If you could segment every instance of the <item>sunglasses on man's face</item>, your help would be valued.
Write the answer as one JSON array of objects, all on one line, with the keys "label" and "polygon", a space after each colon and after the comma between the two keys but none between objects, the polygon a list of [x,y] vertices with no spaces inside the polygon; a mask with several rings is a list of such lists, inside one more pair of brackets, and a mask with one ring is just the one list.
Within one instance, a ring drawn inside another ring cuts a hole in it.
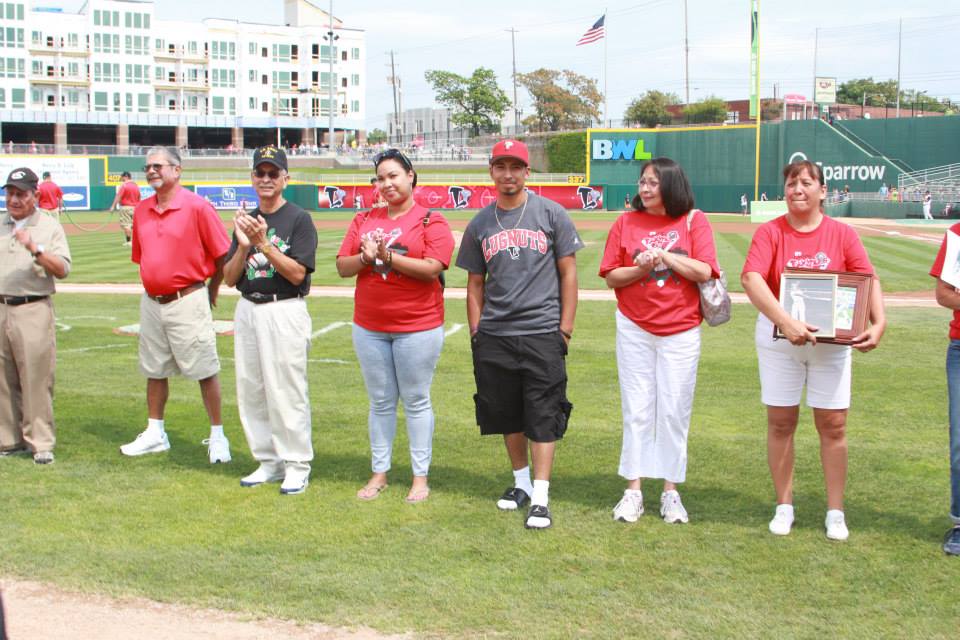
[{"label": "sunglasses on man's face", "polygon": [[408,171],[412,171],[412,164],[408,158],[402,152],[397,149],[388,149],[374,156],[373,161],[375,169],[377,168],[382,161],[390,159],[396,160]]},{"label": "sunglasses on man's face", "polygon": [[268,178],[271,180],[278,180],[282,175],[279,170],[269,170],[257,169],[252,173],[259,179]]},{"label": "sunglasses on man's face", "polygon": [[144,165],[143,169],[145,173],[152,171],[155,172],[161,172],[162,167],[169,166],[176,166],[168,163],[151,163]]}]

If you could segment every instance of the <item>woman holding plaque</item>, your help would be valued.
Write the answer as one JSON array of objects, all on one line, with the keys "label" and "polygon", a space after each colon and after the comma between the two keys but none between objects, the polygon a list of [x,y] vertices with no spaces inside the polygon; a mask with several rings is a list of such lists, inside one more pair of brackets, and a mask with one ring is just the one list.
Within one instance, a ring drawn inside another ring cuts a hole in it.
[{"label": "woman holding plaque", "polygon": [[[792,317],[780,302],[781,273],[788,267],[873,274],[869,303],[869,326],[852,340],[852,347],[864,352],[874,349],[883,335],[886,324],[881,287],[861,241],[852,227],[824,216],[822,204],[828,194],[821,167],[807,160],[788,164],[783,171],[787,213],[760,226],[754,234],[740,280],[750,300],[759,311],[755,334],[763,404],[767,405],[767,455],[777,499],[775,514],[768,527],[773,535],[788,535],[794,522],[793,495],[794,440],[802,392],[805,385],[807,405],[811,407],[818,434],[827,495],[826,534],[829,539],[846,540],[848,535],[843,509],[847,469],[846,419],[850,402],[851,346],[817,343],[817,327]],[[787,339],[774,339],[774,324]]]},{"label": "woman holding plaque", "polygon": [[616,293],[616,351],[623,417],[623,440],[618,474],[627,481],[627,489],[613,511],[614,520],[635,523],[644,510],[641,489],[642,478],[664,479],[659,512],[666,523],[688,523],[688,516],[678,493],[678,485],[685,480],[688,435],[700,352],[700,325],[702,321],[698,283],[720,276],[712,230],[705,214],[695,209],[692,188],[680,165],[667,158],[654,158],[643,165],[632,207],[615,221],[608,235],[599,273]]}]

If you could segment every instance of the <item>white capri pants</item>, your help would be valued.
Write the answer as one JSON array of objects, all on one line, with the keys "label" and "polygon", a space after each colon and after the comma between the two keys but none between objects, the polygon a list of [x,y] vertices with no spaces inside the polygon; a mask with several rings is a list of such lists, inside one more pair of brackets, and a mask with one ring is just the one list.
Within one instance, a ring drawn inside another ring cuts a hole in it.
[{"label": "white capri pants", "polygon": [[762,402],[767,406],[782,407],[800,406],[804,386],[806,386],[806,406],[821,409],[848,409],[850,404],[851,372],[851,350],[850,346],[820,343],[815,345],[794,346],[786,339],[773,339],[773,323],[761,313],[757,318],[755,336],[758,358]]},{"label": "white capri pants", "polygon": [[623,441],[618,475],[628,480],[640,478],[661,478],[674,483],[684,483],[687,463],[687,444],[700,350],[700,326],[669,336],[657,336],[642,329],[618,310],[616,314],[617,333],[616,348],[623,418]]}]

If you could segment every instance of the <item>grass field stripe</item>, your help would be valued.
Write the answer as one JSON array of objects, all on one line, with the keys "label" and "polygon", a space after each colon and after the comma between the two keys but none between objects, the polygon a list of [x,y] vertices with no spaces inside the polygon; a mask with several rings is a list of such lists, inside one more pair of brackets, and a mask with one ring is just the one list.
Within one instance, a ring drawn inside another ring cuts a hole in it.
[{"label": "grass field stripe", "polygon": [[447,338],[459,332],[465,326],[459,323],[455,323],[444,333],[444,337]]},{"label": "grass field stripe", "polygon": [[352,363],[340,359],[324,358],[318,359],[308,359],[309,363],[334,364],[338,364],[347,365]]},{"label": "grass field stripe", "polygon": [[342,327],[351,325],[351,322],[344,322],[338,321],[329,324],[322,328],[312,333],[311,338],[315,338],[319,336],[327,333],[334,330]]},{"label": "grass field stripe", "polygon": [[133,345],[120,343],[116,344],[112,344],[66,349],[58,349],[57,354],[74,353],[79,353],[97,350],[113,349],[122,348],[126,348]]}]

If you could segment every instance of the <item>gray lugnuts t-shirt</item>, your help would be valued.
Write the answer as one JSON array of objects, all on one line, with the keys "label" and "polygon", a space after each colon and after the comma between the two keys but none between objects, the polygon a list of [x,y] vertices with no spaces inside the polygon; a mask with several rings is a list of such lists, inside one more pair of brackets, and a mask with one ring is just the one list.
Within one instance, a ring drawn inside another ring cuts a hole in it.
[{"label": "gray lugnuts t-shirt", "polygon": [[485,274],[484,299],[479,328],[486,333],[503,336],[544,333],[558,330],[560,317],[559,280],[556,260],[573,254],[584,246],[570,217],[562,206],[527,191],[527,204],[508,211],[498,210],[495,202],[480,210],[467,226],[455,264],[471,273]]}]

